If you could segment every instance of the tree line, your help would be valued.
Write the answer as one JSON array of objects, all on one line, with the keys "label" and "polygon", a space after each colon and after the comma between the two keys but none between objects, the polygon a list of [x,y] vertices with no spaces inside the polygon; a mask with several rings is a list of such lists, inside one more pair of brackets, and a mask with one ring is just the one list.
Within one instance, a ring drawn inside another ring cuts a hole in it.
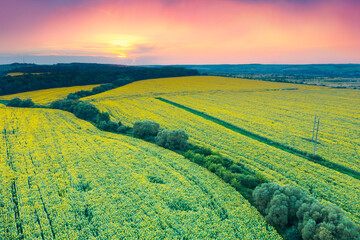
[{"label": "tree line", "polygon": [[[160,68],[150,67],[125,67],[109,68],[104,66],[91,68],[89,66],[85,65],[86,66],[79,69],[72,67],[37,66],[36,67],[16,68],[11,71],[14,72],[22,72],[26,74],[18,76],[6,76],[0,77],[0,95],[5,95],[50,88],[77,86],[85,85],[98,84],[112,83],[116,86],[121,86],[124,84],[140,80],[155,78],[173,77],[199,75],[198,71],[183,68],[171,67],[164,67]],[[32,73],[43,73],[41,74],[30,74]]]}]

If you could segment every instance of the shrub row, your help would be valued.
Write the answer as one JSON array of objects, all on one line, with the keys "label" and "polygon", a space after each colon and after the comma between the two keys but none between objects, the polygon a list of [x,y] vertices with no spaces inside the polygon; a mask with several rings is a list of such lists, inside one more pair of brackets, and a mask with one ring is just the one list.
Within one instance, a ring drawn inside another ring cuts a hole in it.
[{"label": "shrub row", "polygon": [[241,164],[236,164],[231,160],[222,156],[221,154],[213,152],[210,148],[192,145],[187,143],[189,136],[182,130],[161,130],[160,126],[157,122],[149,121],[137,121],[133,127],[133,136],[147,141],[156,143],[158,145],[171,150],[175,150],[179,153],[183,155],[188,159],[206,168],[221,178],[232,186],[251,202],[252,200],[252,191],[260,184],[265,182],[264,178],[246,170]]},{"label": "shrub row", "polygon": [[77,100],[64,99],[60,100],[56,100],[50,104],[50,108],[54,109],[58,109],[70,112],[74,114],[77,117],[84,120],[92,122],[93,124],[101,130],[106,131],[112,132],[123,133],[128,132],[129,128],[125,126],[120,122],[117,123],[110,120],[110,115],[104,112],[100,112],[95,106],[90,103]]},{"label": "shrub row", "polygon": [[113,89],[117,87],[119,87],[112,83],[107,83],[109,84],[103,84],[99,86],[95,87],[90,91],[84,90],[78,91],[74,93],[70,93],[67,97],[67,99],[71,99],[74,100],[89,96],[97,94]]},{"label": "shrub row", "polygon": [[237,190],[247,199],[252,203],[252,191],[260,184],[266,181],[261,175],[252,173],[239,164],[235,163],[231,160],[225,157],[218,153],[213,152],[210,148],[196,146],[192,145],[189,150],[185,152],[184,156],[191,161],[197,163],[197,164],[206,168],[210,171],[214,173]]}]

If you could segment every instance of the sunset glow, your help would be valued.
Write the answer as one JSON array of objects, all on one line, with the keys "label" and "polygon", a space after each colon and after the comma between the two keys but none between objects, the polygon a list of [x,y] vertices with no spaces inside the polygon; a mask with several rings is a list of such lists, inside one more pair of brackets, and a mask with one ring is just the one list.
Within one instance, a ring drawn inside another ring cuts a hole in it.
[{"label": "sunset glow", "polygon": [[116,57],[122,58],[126,58],[127,57],[125,53],[121,52],[120,52],[116,54],[118,54],[118,56]]},{"label": "sunset glow", "polygon": [[244,0],[200,0],[196,1],[184,0],[156,0],[152,1],[140,0],[129,1],[123,0],[90,0],[63,1],[57,0],[22,0],[16,1],[4,0],[0,12],[0,61],[5,62],[9,59],[24,56],[35,59],[48,56],[65,56],[70,61],[72,56],[92,57],[101,61],[105,59],[113,63],[154,64],[196,64],[219,63],[303,63],[360,62],[360,1],[352,0],[260,0],[256,1]]}]

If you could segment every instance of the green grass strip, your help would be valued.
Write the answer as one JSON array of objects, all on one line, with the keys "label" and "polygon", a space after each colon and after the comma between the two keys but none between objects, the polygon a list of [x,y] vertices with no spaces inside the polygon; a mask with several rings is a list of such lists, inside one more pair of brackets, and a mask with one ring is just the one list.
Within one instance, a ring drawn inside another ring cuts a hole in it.
[{"label": "green grass strip", "polygon": [[318,155],[311,154],[307,152],[303,151],[297,149],[280,143],[254,133],[217,118],[200,111],[196,110],[175,102],[169,100],[161,97],[156,97],[156,99],[187,111],[208,120],[220,125],[228,129],[263,143],[281,150],[303,158],[321,165],[360,180],[360,172],[354,170],[339,164],[331,162]]}]

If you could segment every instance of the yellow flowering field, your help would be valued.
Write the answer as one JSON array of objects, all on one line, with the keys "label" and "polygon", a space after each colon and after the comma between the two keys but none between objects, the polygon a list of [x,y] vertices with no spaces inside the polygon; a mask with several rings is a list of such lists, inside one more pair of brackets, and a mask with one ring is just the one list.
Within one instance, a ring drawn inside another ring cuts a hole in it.
[{"label": "yellow flowering field", "polygon": [[314,149],[314,144],[311,140],[315,113],[320,118],[320,122],[318,138],[318,143],[316,147],[316,153],[326,159],[353,169],[360,172],[360,91],[347,89],[321,89],[317,90],[279,91],[241,93],[232,93],[234,94],[223,93],[214,95],[210,94],[206,94],[178,96],[168,96],[167,99],[184,105],[203,112],[265,137],[306,152],[313,153]]},{"label": "yellow flowering field", "polygon": [[138,98],[136,99],[122,99],[117,101],[107,100],[92,103],[102,110],[109,112],[115,120],[121,120],[124,124],[131,125],[136,121],[150,120],[158,122],[162,127],[170,129],[183,129],[189,134],[191,142],[202,145],[205,145],[217,150],[237,162],[240,162],[253,171],[261,173],[269,180],[282,184],[287,184],[299,186],[316,198],[331,202],[337,205],[349,213],[349,217],[360,224],[360,202],[355,199],[360,199],[360,181],[349,176],[294,155],[280,150],[242,135],[184,110],[173,106],[153,98]]},{"label": "yellow flowering field", "polygon": [[78,86],[70,87],[56,88],[33,91],[8,95],[0,96],[0,100],[10,100],[14,98],[26,99],[30,98],[32,99],[34,103],[46,105],[57,99],[66,98],[68,94],[83,90],[91,90],[95,87],[100,86],[98,85],[86,85],[84,86]]},{"label": "yellow flowering field", "polygon": [[19,239],[22,232],[25,239],[196,239],[282,239],[273,228],[268,225],[260,214],[236,191],[213,174],[175,153],[138,139],[100,131],[88,122],[80,120],[69,113],[57,110],[10,108],[2,106],[0,112],[0,239]]},{"label": "yellow flowering field", "polygon": [[[8,73],[7,76],[20,76],[26,74],[22,72],[14,72],[12,73]],[[46,74],[44,73],[31,73],[29,74],[35,75]]]},{"label": "yellow flowering field", "polygon": [[[126,86],[86,98],[103,111],[109,112],[114,120],[120,120],[125,124],[132,125],[135,121],[152,120],[160,123],[162,127],[173,129],[184,129],[190,136],[190,141],[195,143],[209,146],[234,160],[242,163],[248,168],[265,176],[271,181],[280,183],[300,186],[311,195],[321,200],[334,203],[346,211],[353,220],[360,224],[360,203],[355,199],[360,199],[360,181],[347,175],[270,146],[230,130],[217,124],[179,108],[155,99],[158,95],[165,98],[207,113],[250,131],[267,137],[276,141],[296,147],[300,150],[312,151],[312,145],[308,140],[311,139],[313,118],[315,113],[321,116],[321,120],[318,149],[317,153],[330,161],[342,164],[353,169],[357,169],[356,163],[360,160],[354,156],[355,152],[351,147],[353,143],[357,144],[359,140],[356,136],[358,120],[357,90],[343,90],[303,85],[295,85],[296,90],[289,90],[289,84],[237,79],[231,79],[219,77],[205,77],[194,77],[150,80],[133,83]],[[337,137],[333,142],[326,140],[329,135],[333,138]],[[338,127],[338,136],[332,132]],[[192,78],[194,85],[190,87]],[[343,141],[339,146],[334,146]],[[348,156],[343,158],[348,151]],[[213,81],[205,81],[209,78]]]},{"label": "yellow flowering field", "polygon": [[220,92],[236,92],[263,91],[285,89],[292,89],[296,88],[301,89],[316,89],[320,87],[317,87],[304,85],[283,83],[258,81],[254,80],[229,78],[227,77],[201,76],[194,76],[188,77],[165,78],[145,80],[134,82],[125,86],[118,88],[89,97],[83,98],[83,100],[89,100],[93,99],[100,100],[105,100],[125,98],[133,98],[149,96],[176,95],[189,95],[203,93],[209,93],[216,94]]}]

